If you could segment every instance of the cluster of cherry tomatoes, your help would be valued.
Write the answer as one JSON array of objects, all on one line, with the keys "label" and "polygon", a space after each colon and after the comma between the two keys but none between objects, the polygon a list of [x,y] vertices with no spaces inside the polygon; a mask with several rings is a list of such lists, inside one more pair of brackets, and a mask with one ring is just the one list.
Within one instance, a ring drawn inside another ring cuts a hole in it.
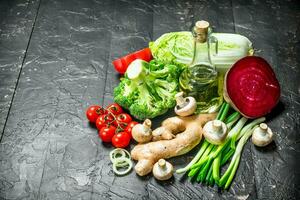
[{"label": "cluster of cherry tomatoes", "polygon": [[95,124],[98,130],[99,137],[101,138],[103,142],[111,142],[114,147],[120,148],[124,148],[128,146],[132,137],[131,133],[132,127],[139,123],[132,120],[131,115],[124,113],[122,107],[116,103],[108,105],[105,109],[98,105],[94,105],[89,107],[86,112],[86,115],[89,121]]}]

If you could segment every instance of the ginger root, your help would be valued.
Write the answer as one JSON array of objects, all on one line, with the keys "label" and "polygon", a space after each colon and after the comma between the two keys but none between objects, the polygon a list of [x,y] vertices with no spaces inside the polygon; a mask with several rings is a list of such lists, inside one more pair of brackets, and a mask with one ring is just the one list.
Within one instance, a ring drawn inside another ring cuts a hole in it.
[{"label": "ginger root", "polygon": [[[153,141],[145,144],[139,144],[135,146],[131,152],[131,156],[133,159],[138,161],[135,167],[135,170],[138,175],[142,176],[146,175],[151,172],[154,164],[160,159],[165,158],[169,158],[177,156],[184,154],[188,152],[196,146],[201,141],[202,137],[202,128],[206,122],[214,119],[216,115],[214,114],[201,114],[185,117],[172,117],[167,119],[162,122],[162,126],[158,128],[153,131]],[[165,140],[155,141],[160,139],[164,139]]]}]

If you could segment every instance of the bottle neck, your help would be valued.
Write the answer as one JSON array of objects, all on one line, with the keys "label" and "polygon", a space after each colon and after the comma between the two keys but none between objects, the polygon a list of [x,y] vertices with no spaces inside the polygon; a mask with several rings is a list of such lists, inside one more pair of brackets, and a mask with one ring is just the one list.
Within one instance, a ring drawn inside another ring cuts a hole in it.
[{"label": "bottle neck", "polygon": [[193,43],[194,43],[193,46],[194,51],[193,52],[193,58],[191,63],[190,66],[192,66],[196,65],[200,63],[207,63],[207,65],[209,65],[214,68],[214,66],[212,62],[211,53],[211,49],[210,34],[209,32],[205,33],[197,33],[194,28],[192,32],[194,38]]}]

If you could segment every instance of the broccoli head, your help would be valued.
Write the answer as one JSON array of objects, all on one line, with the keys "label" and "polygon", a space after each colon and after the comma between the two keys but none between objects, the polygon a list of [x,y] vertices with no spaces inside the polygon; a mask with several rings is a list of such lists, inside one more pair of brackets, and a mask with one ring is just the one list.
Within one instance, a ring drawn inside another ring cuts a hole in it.
[{"label": "broccoli head", "polygon": [[163,114],[170,108],[174,107],[176,103],[175,98],[175,94],[179,91],[179,86],[178,79],[182,69],[174,65],[165,65],[152,61],[150,63],[137,59],[131,63],[126,72],[125,76],[121,79],[120,83],[114,90],[114,101],[130,111],[133,116],[138,119],[143,120],[147,118],[153,118],[159,115]]}]

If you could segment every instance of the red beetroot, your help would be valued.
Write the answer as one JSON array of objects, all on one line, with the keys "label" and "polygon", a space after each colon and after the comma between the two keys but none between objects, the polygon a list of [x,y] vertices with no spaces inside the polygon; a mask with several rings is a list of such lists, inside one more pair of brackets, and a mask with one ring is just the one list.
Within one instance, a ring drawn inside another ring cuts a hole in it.
[{"label": "red beetroot", "polygon": [[275,107],[279,100],[280,96],[280,86],[278,81],[273,70],[266,60],[260,57],[254,56],[249,56],[241,59],[235,63],[232,67],[227,73],[225,77],[224,86],[224,97],[227,102],[244,116],[248,118],[257,118],[265,115],[271,111]]}]

